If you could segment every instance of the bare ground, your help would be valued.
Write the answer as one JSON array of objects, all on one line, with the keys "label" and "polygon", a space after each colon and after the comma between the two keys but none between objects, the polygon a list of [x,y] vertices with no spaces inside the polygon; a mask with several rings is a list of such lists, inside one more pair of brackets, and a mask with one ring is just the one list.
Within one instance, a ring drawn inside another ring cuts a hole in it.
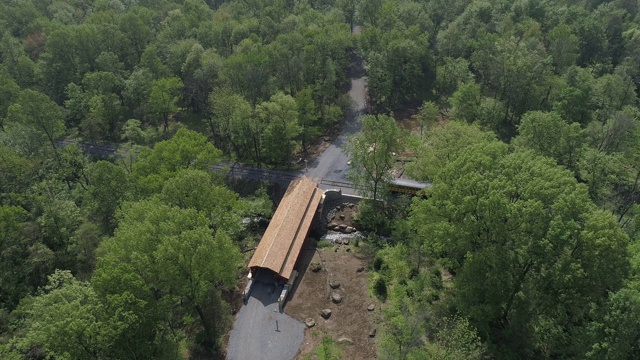
[{"label": "bare ground", "polygon": [[[314,240],[309,242],[301,254],[300,265],[302,272],[291,297],[285,307],[285,313],[301,321],[311,317],[317,322],[314,327],[305,329],[304,341],[296,359],[306,359],[320,343],[323,336],[330,336],[335,340],[341,351],[343,359],[376,359],[375,344],[376,338],[369,336],[370,331],[374,328],[380,307],[379,302],[368,293],[368,273],[364,256],[353,253],[348,245],[333,245],[322,248],[316,248]],[[338,293],[342,296],[341,304],[335,304],[330,300],[331,290]],[[325,308],[332,309],[331,317],[325,321],[320,315],[320,311]],[[309,263],[322,263],[322,269],[316,273],[309,269]],[[334,290],[329,286],[329,282],[340,282],[340,287]],[[353,343],[345,342],[341,343],[337,340],[344,337],[351,339]],[[370,303],[375,303],[375,311],[368,311],[367,308]]]}]

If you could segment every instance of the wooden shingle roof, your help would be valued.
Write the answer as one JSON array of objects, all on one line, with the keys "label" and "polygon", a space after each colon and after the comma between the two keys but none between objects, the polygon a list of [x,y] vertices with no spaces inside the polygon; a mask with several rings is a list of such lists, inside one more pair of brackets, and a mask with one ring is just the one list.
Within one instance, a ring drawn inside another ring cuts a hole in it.
[{"label": "wooden shingle roof", "polygon": [[303,244],[308,233],[322,196],[322,192],[313,181],[306,177],[295,180],[290,184],[259,244],[249,264],[249,268],[261,267],[270,269],[284,278],[289,279]]}]

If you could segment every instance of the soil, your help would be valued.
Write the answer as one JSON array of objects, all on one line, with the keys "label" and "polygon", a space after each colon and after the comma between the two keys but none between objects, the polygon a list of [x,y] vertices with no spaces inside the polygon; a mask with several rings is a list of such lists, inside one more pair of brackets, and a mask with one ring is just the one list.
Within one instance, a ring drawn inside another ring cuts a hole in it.
[{"label": "soil", "polygon": [[[315,272],[306,269],[295,286],[292,296],[284,308],[285,313],[303,322],[308,318],[313,318],[317,324],[311,328],[306,328],[304,342],[296,359],[303,359],[312,354],[324,336],[329,336],[335,340],[340,350],[343,359],[376,359],[376,337],[369,337],[370,330],[375,328],[380,309],[379,301],[369,294],[367,263],[365,257],[351,251],[347,252],[348,246],[342,245],[333,245],[323,248],[317,248],[312,244],[304,249],[301,255],[303,263],[322,263],[322,270]],[[342,295],[342,303],[335,304],[330,300],[332,291]],[[320,311],[327,308],[332,310],[331,316],[326,320],[320,316]],[[336,341],[343,337],[351,339],[353,344],[347,342],[340,344]],[[330,282],[339,282],[340,286],[335,290],[328,286]],[[375,311],[368,311],[367,308],[370,303],[375,303]],[[357,272],[363,266],[365,271]]]}]

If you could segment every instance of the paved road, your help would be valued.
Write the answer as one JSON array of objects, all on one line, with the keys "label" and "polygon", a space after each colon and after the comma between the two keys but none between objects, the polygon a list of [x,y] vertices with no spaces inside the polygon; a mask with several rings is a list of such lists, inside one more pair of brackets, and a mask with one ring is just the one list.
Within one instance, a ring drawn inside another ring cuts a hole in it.
[{"label": "paved road", "polygon": [[[355,67],[350,71],[351,83],[351,88],[349,93],[353,106],[352,110],[346,117],[343,131],[315,161],[309,165],[308,170],[305,175],[313,179],[323,187],[322,180],[326,182],[334,182],[351,184],[351,181],[347,179],[346,175],[350,168],[348,164],[349,158],[344,149],[349,136],[360,130],[360,125],[357,120],[360,115],[364,113],[365,107],[366,79],[362,70],[362,60],[354,55]],[[352,189],[347,189],[342,190],[349,193]]]},{"label": "paved road", "polygon": [[351,110],[345,117],[345,125],[341,134],[329,145],[327,149],[308,165],[308,170],[298,171],[272,170],[237,164],[222,164],[212,167],[216,169],[229,168],[228,176],[239,178],[246,178],[258,180],[267,180],[271,182],[286,184],[298,176],[307,176],[313,179],[323,189],[332,189],[339,188],[346,194],[357,195],[357,190],[346,176],[350,168],[348,164],[349,158],[344,148],[350,135],[357,133],[360,129],[360,125],[357,119],[365,110],[366,78],[362,69],[362,60],[356,56],[351,60],[356,64],[350,72],[351,86],[349,93],[353,106]]},{"label": "paved road", "polygon": [[[278,311],[277,299],[282,288],[271,283],[269,278],[263,279],[258,275],[253,285],[249,299],[237,314],[230,337],[227,352],[227,360],[262,359],[286,360],[294,358],[303,342],[305,325]],[[288,182],[295,178],[303,175],[314,179],[322,189],[341,188],[343,193],[356,194],[353,184],[347,179],[346,174],[350,168],[348,164],[349,159],[344,148],[349,136],[361,130],[357,118],[365,111],[366,80],[362,64],[362,59],[354,55],[349,75],[351,79],[351,87],[349,94],[353,104],[352,111],[346,116],[344,130],[315,161],[308,165],[308,169],[298,172],[261,169],[239,165],[230,166],[229,176],[259,179],[265,179],[276,182]],[[353,31],[359,32],[359,27]]]},{"label": "paved road", "polygon": [[304,336],[304,324],[279,311],[277,300],[283,286],[277,286],[273,283],[273,279],[266,273],[257,275],[247,302],[240,310],[236,316],[234,326],[231,332],[227,352],[227,360],[286,360],[294,358],[303,342]]}]

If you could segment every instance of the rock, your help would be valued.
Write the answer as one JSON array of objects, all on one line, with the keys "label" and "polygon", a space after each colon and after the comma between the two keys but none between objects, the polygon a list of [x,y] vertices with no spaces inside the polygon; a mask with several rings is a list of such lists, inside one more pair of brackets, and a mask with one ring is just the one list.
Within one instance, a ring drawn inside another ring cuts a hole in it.
[{"label": "rock", "polygon": [[334,243],[337,244],[342,244],[343,242],[343,240],[339,238],[338,238],[334,240]]},{"label": "rock", "polygon": [[350,234],[354,232],[356,230],[353,227],[349,226],[348,225],[345,229],[345,233]]},{"label": "rock", "polygon": [[328,309],[323,309],[320,313],[320,314],[324,319],[328,319],[331,315],[332,314],[332,310],[327,308]]},{"label": "rock", "polygon": [[333,229],[335,231],[341,231],[341,226],[339,225],[335,225]]},{"label": "rock", "polygon": [[345,245],[349,245],[350,241],[348,238],[344,238],[342,243]]},{"label": "rock", "polygon": [[354,343],[352,339],[346,337],[342,337],[338,339],[338,343],[347,343],[352,344]]},{"label": "rock", "polygon": [[346,252],[348,253],[351,252],[351,248],[346,248]]},{"label": "rock", "polygon": [[365,268],[362,266],[361,266],[357,268],[357,272],[363,272]]},{"label": "rock", "polygon": [[369,337],[375,337],[377,332],[377,328],[372,328],[374,329],[371,329],[369,333]]},{"label": "rock", "polygon": [[328,142],[332,139],[331,138],[327,136],[325,136],[324,138],[323,136],[323,141]]},{"label": "rock", "polygon": [[345,215],[344,214],[340,214],[339,217],[342,221],[343,220],[345,219]]},{"label": "rock", "polygon": [[330,229],[335,229],[335,227],[339,226],[336,223],[332,222],[330,223],[329,223],[327,227]]},{"label": "rock", "polygon": [[342,224],[341,224],[337,227],[341,230],[340,231],[344,232],[346,230],[347,226],[348,225]]},{"label": "rock", "polygon": [[310,266],[311,271],[313,272],[317,272],[321,270],[322,268],[322,266],[318,263],[311,263]]},{"label": "rock", "polygon": [[312,318],[307,318],[305,321],[305,325],[309,328],[314,327],[316,324],[315,320]]},{"label": "rock", "polygon": [[333,294],[332,292],[331,298],[333,303],[338,304],[342,302],[342,296],[339,294],[334,292]]},{"label": "rock", "polygon": [[340,287],[341,286],[340,282],[335,281],[331,281],[330,284],[329,284],[332,289],[336,289]]},{"label": "rock", "polygon": [[349,203],[348,206],[350,208],[354,208],[355,204],[353,203]]},{"label": "rock", "polygon": [[368,311],[374,311],[375,309],[375,305],[374,303],[370,303],[367,308]]}]

